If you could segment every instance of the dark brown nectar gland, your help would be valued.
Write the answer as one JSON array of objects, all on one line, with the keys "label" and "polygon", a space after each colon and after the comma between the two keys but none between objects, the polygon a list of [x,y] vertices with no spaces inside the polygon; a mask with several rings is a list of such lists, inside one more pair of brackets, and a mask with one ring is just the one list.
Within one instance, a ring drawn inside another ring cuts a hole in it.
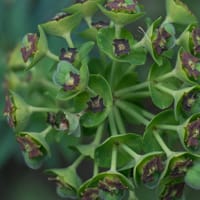
[{"label": "dark brown nectar gland", "polygon": [[98,30],[102,28],[106,27],[110,24],[107,22],[106,22],[99,20],[101,21],[96,22],[92,22],[92,26]]},{"label": "dark brown nectar gland", "polygon": [[155,52],[159,55],[161,55],[164,51],[168,50],[167,47],[167,40],[172,36],[163,28],[159,28],[158,30],[157,37],[153,42],[153,46],[155,50]]},{"label": "dark brown nectar gland", "polygon": [[191,92],[184,94],[183,98],[182,103],[183,110],[187,112],[191,111],[191,109],[197,98],[197,94],[198,96],[197,92],[191,91],[193,92]]},{"label": "dark brown nectar gland", "polygon": [[77,49],[75,48],[68,48],[68,50],[67,50],[64,48],[61,49],[60,58],[59,56],[60,60],[65,60],[71,63],[73,63],[75,60],[75,58],[77,54]]},{"label": "dark brown nectar gland", "polygon": [[99,196],[99,189],[95,187],[91,188],[88,188],[83,192],[81,200],[97,200]]},{"label": "dark brown nectar gland", "polygon": [[61,131],[65,131],[69,130],[69,122],[65,115],[62,111],[60,111],[56,113],[47,113],[47,123],[51,125],[54,129]]},{"label": "dark brown nectar gland", "polygon": [[89,101],[87,102],[88,106],[87,110],[94,112],[94,113],[101,112],[105,109],[105,104],[104,106],[103,98],[102,98],[98,95],[94,97],[91,97]]},{"label": "dark brown nectar gland", "polygon": [[39,144],[30,137],[27,135],[23,136],[18,136],[17,139],[18,144],[19,142],[20,148],[21,150],[28,153],[28,155],[30,159],[38,157],[43,155],[43,152],[41,150],[41,145]]},{"label": "dark brown nectar gland", "polygon": [[70,77],[68,81],[64,84],[63,85],[63,90],[66,91],[74,90],[79,84],[80,82],[80,75],[72,72],[70,72]]},{"label": "dark brown nectar gland", "polygon": [[182,198],[180,197],[182,196],[185,184],[184,182],[176,183],[171,182],[165,186],[165,189],[161,195],[161,198],[159,199],[164,200],[170,200]]},{"label": "dark brown nectar gland", "polygon": [[198,119],[188,124],[186,128],[186,135],[185,142],[187,147],[194,149],[194,150],[199,149],[200,132],[200,119]]},{"label": "dark brown nectar gland", "polygon": [[194,46],[193,48],[194,52],[195,55],[200,53],[200,28],[194,28],[192,32],[192,39]]},{"label": "dark brown nectar gland", "polygon": [[164,169],[164,166],[162,160],[160,156],[156,156],[158,157],[155,157],[146,163],[144,167],[143,168],[143,173],[141,178],[143,183],[146,184],[152,182],[156,181],[155,180],[155,176],[158,174],[161,174]]},{"label": "dark brown nectar gland", "polygon": [[200,73],[196,68],[196,64],[200,61],[199,58],[195,57],[189,53],[187,52],[183,52],[181,55],[181,59],[183,67],[186,71],[190,77],[192,77],[196,80],[197,80],[200,74]]},{"label": "dark brown nectar gland", "polygon": [[134,13],[136,12],[136,9],[137,1],[133,1],[133,3],[132,4],[128,4],[124,1],[126,0],[115,0],[110,2],[109,2],[105,4],[105,8],[111,11],[117,12],[121,12]]},{"label": "dark brown nectar gland", "polygon": [[27,62],[29,58],[35,54],[37,50],[37,45],[38,39],[37,34],[28,34],[27,37],[28,42],[26,46],[22,47],[21,50],[22,57],[25,63],[26,62]]},{"label": "dark brown nectar gland", "polygon": [[120,56],[127,55],[130,53],[130,46],[128,40],[124,39],[114,39],[113,41],[114,49],[114,53],[116,56]]},{"label": "dark brown nectar gland", "polygon": [[172,168],[170,172],[170,176],[173,178],[177,178],[184,177],[188,169],[193,166],[193,160],[189,158],[181,161],[177,161],[173,167]]}]

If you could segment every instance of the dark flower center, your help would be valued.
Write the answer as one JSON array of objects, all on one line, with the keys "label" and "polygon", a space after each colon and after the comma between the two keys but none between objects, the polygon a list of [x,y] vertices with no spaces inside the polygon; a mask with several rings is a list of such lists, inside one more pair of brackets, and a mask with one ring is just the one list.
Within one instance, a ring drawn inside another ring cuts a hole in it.
[{"label": "dark flower center", "polygon": [[189,167],[190,168],[193,164],[193,163],[192,159],[188,159],[181,161],[177,161],[175,165],[175,166],[172,167],[170,174],[171,177],[176,178],[183,177],[186,173]]},{"label": "dark flower center", "polygon": [[38,38],[36,34],[28,34],[27,36],[28,44],[24,47],[21,48],[21,51],[24,62],[27,62],[29,58],[33,55],[34,55],[37,50],[37,44]]},{"label": "dark flower center", "polygon": [[35,158],[43,155],[43,152],[41,150],[41,145],[37,143],[32,138],[27,135],[25,136],[19,136],[17,137],[17,141],[20,145],[21,150],[28,153],[29,158]]},{"label": "dark flower center", "polygon": [[190,147],[194,149],[198,149],[199,147],[200,131],[200,119],[198,119],[188,124],[188,126],[186,128],[186,135],[185,142],[188,148],[189,147]]},{"label": "dark flower center", "polygon": [[189,53],[188,52],[184,52],[181,54],[181,58],[182,64],[184,68],[187,72],[189,76],[193,77],[195,80],[198,79],[198,78],[200,74],[200,72],[196,69],[196,65],[199,61],[200,60],[196,57],[195,57]]},{"label": "dark flower center", "polygon": [[68,50],[67,52],[65,48],[62,48],[61,51],[60,58],[59,56],[60,60],[65,60],[71,63],[73,63],[75,61],[75,57],[77,53],[77,49],[75,48],[68,48]]},{"label": "dark flower center", "polygon": [[179,182],[181,183],[170,183],[167,185],[166,186],[166,187],[161,197],[161,200],[172,200],[176,198],[180,198],[182,196],[183,190],[185,185],[184,182]]},{"label": "dark flower center", "polygon": [[194,30],[193,28],[192,34],[192,38],[194,46],[194,53],[195,55],[200,53],[200,28],[195,28]]},{"label": "dark flower center", "polygon": [[87,188],[82,195],[82,196],[81,200],[97,200],[99,196],[99,192],[98,188],[94,187],[95,188]]},{"label": "dark flower center", "polygon": [[88,110],[89,110],[95,113],[98,112],[102,112],[104,110],[105,106],[103,102],[103,98],[102,98],[98,95],[94,97],[92,97],[91,96],[90,101],[87,102],[88,106]]},{"label": "dark flower center", "polygon": [[198,96],[198,95],[197,93],[192,91],[193,92],[188,93],[183,96],[183,102],[182,100],[183,109],[188,112],[190,111]]},{"label": "dark flower center", "polygon": [[63,90],[66,91],[73,90],[74,89],[79,85],[80,81],[80,75],[72,72],[70,72],[70,77],[68,81],[64,84],[63,85]]},{"label": "dark flower center", "polygon": [[158,29],[157,37],[153,42],[153,46],[157,54],[160,55],[169,48],[167,48],[167,43],[168,39],[172,36],[163,28],[159,28],[161,29]]},{"label": "dark flower center", "polygon": [[57,113],[47,113],[47,123],[48,123],[54,128],[57,130],[61,131],[65,131],[69,129],[69,122],[64,113],[65,112],[60,111]]},{"label": "dark flower center", "polygon": [[16,124],[15,114],[14,114],[16,110],[16,108],[12,102],[10,97],[7,95],[5,98],[5,102],[4,115],[7,116],[8,123],[11,128],[13,128],[17,125]]},{"label": "dark flower center", "polygon": [[114,53],[116,56],[120,56],[127,55],[130,53],[130,46],[128,40],[124,39],[114,39],[113,41],[114,49]]},{"label": "dark flower center", "polygon": [[160,156],[158,156],[152,159],[145,165],[143,169],[143,173],[141,178],[143,183],[147,183],[155,181],[155,177],[160,174],[164,170],[164,166],[162,160]]},{"label": "dark flower center", "polygon": [[124,1],[126,0],[114,0],[114,1],[106,3],[105,6],[107,9],[115,12],[120,12],[135,13],[136,11],[137,1],[134,0],[132,3],[128,4]]}]

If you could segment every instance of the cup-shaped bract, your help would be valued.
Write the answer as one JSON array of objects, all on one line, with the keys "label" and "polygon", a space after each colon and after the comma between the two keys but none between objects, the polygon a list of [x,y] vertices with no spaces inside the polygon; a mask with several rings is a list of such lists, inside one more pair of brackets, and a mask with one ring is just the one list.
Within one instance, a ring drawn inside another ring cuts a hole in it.
[{"label": "cup-shaped bract", "polygon": [[29,106],[19,95],[13,92],[12,91],[10,95],[9,93],[6,97],[5,104],[4,115],[7,116],[8,122],[10,127],[17,131],[23,130],[26,126],[30,117],[31,113]]},{"label": "cup-shaped bract", "polygon": [[48,180],[53,181],[57,184],[57,189],[56,187],[57,194],[63,198],[77,199],[78,197],[78,189],[81,184],[81,180],[76,171],[73,167],[69,167],[67,168],[49,169],[45,171],[49,177]]},{"label": "cup-shaped bract", "polygon": [[48,156],[50,156],[50,151],[49,146],[45,139],[45,138],[42,134],[35,132],[18,132],[16,138],[17,136],[17,141],[19,144],[23,154],[24,158],[25,161],[28,166],[33,169],[38,169],[43,163],[47,157]]},{"label": "cup-shaped bract", "polygon": [[39,62],[42,58],[44,58],[48,50],[48,45],[46,36],[42,27],[39,24],[38,28],[39,32],[39,36],[35,33],[29,33],[23,38],[21,46],[21,55],[26,65],[26,69],[29,69]]}]

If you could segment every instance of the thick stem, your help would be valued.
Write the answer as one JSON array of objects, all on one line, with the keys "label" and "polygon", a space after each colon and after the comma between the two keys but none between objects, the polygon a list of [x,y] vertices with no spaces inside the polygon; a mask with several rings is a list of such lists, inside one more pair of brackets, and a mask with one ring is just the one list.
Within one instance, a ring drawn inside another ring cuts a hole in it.
[{"label": "thick stem", "polygon": [[117,135],[118,131],[117,133],[117,128],[115,122],[113,112],[113,108],[108,117],[110,130],[112,136],[115,135]]},{"label": "thick stem", "polygon": [[88,86],[87,88],[86,86],[86,90],[89,91],[87,92],[94,96],[98,95],[97,94],[95,91]]},{"label": "thick stem", "polygon": [[46,52],[46,56],[53,60],[57,62],[59,62],[59,57],[53,53],[49,50]]},{"label": "thick stem", "polygon": [[111,68],[110,79],[110,84],[113,89],[114,85],[113,87],[114,84],[114,79],[117,65],[116,67],[117,64],[116,61],[113,61]]},{"label": "thick stem", "polygon": [[169,78],[176,77],[177,76],[176,73],[176,69],[174,68],[173,70],[169,72],[164,74],[165,75],[160,76],[155,79],[157,81],[163,81]]},{"label": "thick stem", "polygon": [[78,167],[84,158],[86,156],[83,155],[81,155],[69,166],[75,169]]},{"label": "thick stem", "polygon": [[88,16],[84,18],[89,28],[92,28],[92,20],[91,16]]},{"label": "thick stem", "polygon": [[114,171],[115,172],[117,168],[117,146],[115,145],[113,145],[112,152],[111,164],[110,171]]},{"label": "thick stem", "polygon": [[93,173],[93,177],[95,177],[99,172],[98,166],[96,162],[94,160]]},{"label": "thick stem", "polygon": [[120,134],[125,134],[126,132],[126,130],[122,119],[119,111],[117,107],[114,107],[114,115],[117,126],[118,129]]},{"label": "thick stem", "polygon": [[69,31],[65,36],[65,38],[68,44],[69,48],[74,48],[74,46],[73,42],[71,38],[71,34]]},{"label": "thick stem", "polygon": [[175,97],[175,95],[177,91],[171,89],[164,86],[160,84],[156,84],[155,87],[161,91],[165,93],[171,95],[169,96]]},{"label": "thick stem", "polygon": [[156,128],[164,130],[168,130],[175,131],[177,132],[180,126],[181,125],[169,125],[164,124],[160,125],[157,125]]},{"label": "thick stem", "polygon": [[145,82],[137,84],[127,88],[121,89],[115,92],[115,96],[122,96],[128,94],[129,94],[138,90],[144,89],[148,87],[149,83],[150,82],[146,81]]},{"label": "thick stem", "polygon": [[115,24],[115,38],[118,39],[120,38],[121,34],[121,30],[122,26],[118,24]]},{"label": "thick stem", "polygon": [[52,128],[53,127],[49,126],[41,132],[40,131],[40,135],[44,137],[45,138],[52,129]]},{"label": "thick stem", "polygon": [[43,107],[38,107],[30,106],[29,104],[29,108],[30,112],[34,113],[35,112],[56,112],[59,110],[57,108],[53,108]]},{"label": "thick stem", "polygon": [[102,136],[104,128],[104,123],[102,123],[102,124],[98,126],[95,137],[94,141],[91,143],[94,145],[98,145],[100,143]]},{"label": "thick stem", "polygon": [[149,120],[148,120],[141,115],[141,114],[136,111],[132,109],[130,109],[130,104],[126,102],[122,101],[118,101],[120,100],[116,101],[116,105],[122,110],[130,115],[138,121],[146,126],[147,125],[149,124]]},{"label": "thick stem", "polygon": [[120,99],[124,99],[122,100],[128,99],[132,99],[136,98],[134,99],[139,98],[146,98],[150,96],[150,92],[148,91],[140,91],[138,92],[131,93],[127,94],[129,93],[122,95],[124,96],[120,96]]},{"label": "thick stem", "polygon": [[120,147],[132,157],[136,160],[136,163],[141,157],[142,156],[138,154],[129,147],[127,145],[123,144],[121,144]]},{"label": "thick stem", "polygon": [[156,140],[160,146],[167,156],[168,157],[170,157],[173,153],[167,146],[164,142],[163,140],[157,131],[154,131],[153,134]]}]

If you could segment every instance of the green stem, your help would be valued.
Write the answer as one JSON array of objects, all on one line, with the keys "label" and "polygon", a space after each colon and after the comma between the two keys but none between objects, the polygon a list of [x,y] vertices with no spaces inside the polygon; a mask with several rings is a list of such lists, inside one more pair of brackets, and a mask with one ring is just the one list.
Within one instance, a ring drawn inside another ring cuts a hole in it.
[{"label": "green stem", "polygon": [[69,31],[65,36],[66,42],[67,40],[68,45],[70,48],[74,48],[74,46],[73,42],[71,38],[71,34]]},{"label": "green stem", "polygon": [[84,158],[86,156],[83,155],[81,155],[69,166],[75,169],[78,167]]},{"label": "green stem", "polygon": [[156,128],[164,130],[169,130],[178,132],[178,130],[180,126],[181,125],[169,125],[164,124],[160,125],[156,125]]},{"label": "green stem", "polygon": [[164,74],[165,75],[160,76],[155,79],[157,81],[162,81],[169,78],[176,77],[177,76],[176,73],[176,69],[174,68],[173,70],[169,72]]},{"label": "green stem", "polygon": [[120,96],[120,99],[124,99],[122,100],[127,99],[142,98],[146,98],[150,96],[150,92],[148,91],[141,91],[137,92],[124,94],[123,96]]},{"label": "green stem", "polygon": [[122,101],[118,101],[120,100],[116,101],[116,105],[125,112],[127,113],[137,120],[141,123],[145,125],[145,126],[149,124],[149,120],[148,120],[145,118],[139,113],[132,109],[130,109],[130,104],[126,102]]},{"label": "green stem", "polygon": [[136,91],[139,90],[143,89],[148,87],[149,83],[150,82],[146,81],[145,82],[134,85],[133,86],[122,89],[119,90],[115,92],[115,95],[118,96],[122,96]]},{"label": "green stem", "polygon": [[113,87],[114,84],[114,80],[116,69],[116,63],[117,65],[116,61],[113,61],[111,68],[110,79],[110,84],[113,89],[114,85]]},{"label": "green stem", "polygon": [[59,62],[59,57],[53,53],[49,50],[46,52],[46,56],[53,60],[57,62]]},{"label": "green stem", "polygon": [[41,132],[40,131],[40,135],[44,137],[44,139],[47,135],[52,129],[52,128],[53,127],[49,126]]},{"label": "green stem", "polygon": [[109,123],[111,134],[112,135],[117,135],[117,128],[114,120],[113,109],[112,110],[109,114],[108,117]]},{"label": "green stem", "polygon": [[114,171],[115,172],[117,168],[117,146],[115,145],[113,145],[112,152],[111,164],[110,171]]},{"label": "green stem", "polygon": [[125,134],[126,132],[126,130],[122,119],[119,111],[117,107],[114,107],[113,111],[114,109],[114,115],[117,126],[120,134]]},{"label": "green stem", "polygon": [[134,151],[128,146],[124,144],[121,144],[120,147],[127,153],[136,160],[136,163],[141,157],[142,156],[138,154]]},{"label": "green stem", "polygon": [[177,91],[175,90],[173,90],[160,84],[156,84],[155,87],[161,91],[165,93],[171,95],[169,96],[175,97],[175,95]]},{"label": "green stem", "polygon": [[140,111],[141,114],[145,117],[151,120],[152,119],[156,116],[155,115],[142,108],[138,106],[137,107]]},{"label": "green stem", "polygon": [[88,16],[84,18],[89,28],[92,28],[92,20],[91,16]]},{"label": "green stem", "polygon": [[122,26],[118,24],[115,24],[115,38],[118,39],[120,38],[121,34],[121,30]]},{"label": "green stem", "polygon": [[94,145],[98,145],[100,143],[102,136],[104,127],[104,123],[102,123],[102,124],[98,126],[95,137],[94,141],[91,143]]},{"label": "green stem", "polygon": [[99,172],[99,171],[98,167],[97,162],[94,161],[93,172],[93,177],[95,177]]},{"label": "green stem", "polygon": [[91,94],[92,96],[96,96],[97,94],[95,91],[88,86],[86,88],[87,92]]},{"label": "green stem", "polygon": [[29,104],[29,108],[30,112],[34,113],[35,112],[56,112],[59,110],[56,108],[52,108],[44,107],[40,107],[30,106]]},{"label": "green stem", "polygon": [[167,146],[164,142],[163,140],[157,131],[154,131],[153,134],[156,140],[160,146],[167,156],[168,157],[170,157],[173,153]]}]

